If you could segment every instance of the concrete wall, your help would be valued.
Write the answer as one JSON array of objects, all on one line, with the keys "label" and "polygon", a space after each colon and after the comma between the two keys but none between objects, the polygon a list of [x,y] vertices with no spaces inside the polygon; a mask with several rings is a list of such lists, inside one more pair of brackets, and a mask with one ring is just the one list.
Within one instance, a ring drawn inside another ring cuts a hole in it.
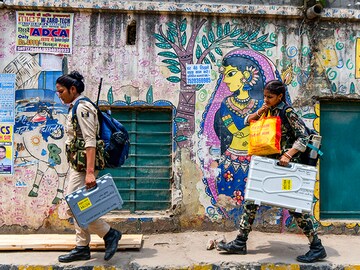
[{"label": "concrete wall", "polygon": [[[326,20],[306,21],[298,7],[256,6],[225,5],[221,7],[204,4],[152,3],[151,9],[165,11],[161,13],[149,12],[149,6],[138,2],[119,3],[120,7],[113,2],[90,3],[86,1],[78,1],[75,9],[62,9],[74,13],[73,55],[54,55],[15,53],[15,11],[23,9],[27,2],[5,1],[6,9],[0,9],[1,27],[0,73],[17,73],[17,91],[22,91],[26,98],[22,100],[18,99],[14,140],[17,157],[14,176],[0,176],[0,232],[26,231],[33,232],[50,231],[65,232],[71,228],[64,210],[66,205],[63,199],[68,168],[62,149],[64,142],[63,127],[67,111],[54,94],[54,89],[48,89],[41,84],[40,72],[45,70],[45,64],[54,66],[49,76],[57,76],[56,72],[77,70],[85,76],[86,95],[95,100],[100,76],[104,79],[101,100],[107,100],[108,91],[112,91],[115,101],[124,101],[125,95],[131,98],[131,102],[146,100],[147,91],[152,88],[154,101],[165,100],[177,107],[175,118],[178,126],[174,139],[177,146],[174,150],[174,164],[173,207],[167,223],[161,227],[165,230],[204,229],[232,229],[241,211],[240,207],[243,202],[246,173],[249,159],[237,157],[236,170],[232,172],[224,161],[225,155],[219,156],[226,143],[224,134],[219,137],[216,114],[222,101],[231,94],[222,79],[222,59],[239,56],[239,62],[250,61],[246,64],[252,73],[260,75],[253,81],[247,81],[254,102],[262,97],[261,78],[271,79],[280,78],[288,85],[288,98],[309,126],[319,130],[319,111],[317,99],[323,97],[359,99],[359,82],[355,77],[356,42],[360,32],[357,20],[360,14],[357,10],[325,9],[323,16]],[[287,210],[262,207],[255,223],[257,228],[269,231],[293,230],[295,222],[290,219]],[[204,85],[198,89],[185,83],[185,63],[211,63],[211,83]],[[357,233],[360,223],[322,223],[322,228],[329,232],[335,230],[349,233]],[[136,21],[136,45],[126,45],[127,26]],[[156,218],[129,220],[128,231],[139,229],[137,223],[155,222]],[[25,95],[29,89],[36,89],[35,99]],[[319,206],[317,201],[314,208],[315,219],[319,219]],[[240,118],[233,121],[240,124],[246,112],[237,112]],[[319,197],[319,178],[314,196]],[[224,13],[208,15],[206,11]],[[50,3],[37,3],[44,8]],[[111,7],[111,12],[98,12]],[[95,6],[100,10],[83,9]],[[349,21],[342,20],[344,16],[353,19]],[[188,11],[200,11],[195,15]],[[216,180],[218,176],[223,177],[221,181]],[[64,2],[60,6],[70,6]]]}]

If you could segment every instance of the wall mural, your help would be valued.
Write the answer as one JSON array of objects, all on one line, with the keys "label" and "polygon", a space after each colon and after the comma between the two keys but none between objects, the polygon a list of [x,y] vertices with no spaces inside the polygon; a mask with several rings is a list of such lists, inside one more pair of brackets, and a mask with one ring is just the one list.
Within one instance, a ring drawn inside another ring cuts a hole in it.
[{"label": "wall mural", "polygon": [[[197,158],[192,161],[199,164],[204,178],[197,186],[200,193],[201,203],[206,208],[206,214],[213,220],[220,218],[236,219],[243,199],[249,159],[245,154],[247,128],[243,126],[243,118],[262,104],[262,87],[265,82],[273,78],[281,79],[288,87],[288,98],[294,101],[310,80],[312,50],[308,44],[305,30],[290,32],[292,22],[284,24],[271,24],[264,20],[250,25],[236,19],[226,22],[189,17],[170,22],[170,16],[163,15],[159,17],[156,30],[141,36],[139,44],[147,48],[119,46],[119,50],[108,47],[94,46],[82,43],[92,32],[86,32],[89,14],[78,13],[76,24],[74,55],[69,58],[69,66],[75,68],[103,62],[103,50],[116,57],[105,66],[108,91],[106,104],[123,106],[136,105],[157,105],[177,103],[174,132],[174,141],[179,148],[192,145]],[[41,60],[44,55],[14,54],[11,17],[7,13],[1,17],[7,23],[0,27],[1,32],[11,33],[1,38],[10,53],[0,52],[4,73],[17,73],[15,142],[16,158],[15,176],[1,177],[0,200],[9,203],[0,207],[0,225],[18,225],[39,228],[51,213],[58,211],[60,218],[65,218],[60,203],[67,185],[64,181],[68,168],[62,149],[64,141],[63,128],[68,109],[60,103],[54,91],[54,86],[50,86],[62,71],[45,71]],[[332,93],[345,94],[358,94],[360,89],[354,75],[355,66],[352,58],[356,37],[345,29],[334,29],[335,37],[322,39],[322,46],[315,56],[319,75],[324,72],[329,80],[323,82],[325,91],[326,83],[330,83]],[[186,86],[185,64],[210,64],[212,83],[208,85]],[[293,223],[286,210],[279,210],[262,207],[258,219],[267,216],[267,220],[282,224],[283,228],[292,227]],[[309,126],[313,125],[318,131],[319,107],[305,106],[298,111]],[[315,191],[316,202],[314,212],[315,218],[319,218],[318,182]],[[86,77],[97,82],[98,70],[89,69]],[[131,65],[141,68],[135,78],[127,67]],[[149,43],[155,44],[159,61],[155,64],[153,51]],[[115,100],[113,94],[118,98],[121,94],[125,101]],[[145,102],[140,101],[139,95],[147,97]],[[323,227],[333,224],[322,222]],[[166,68],[167,72],[159,72]]]},{"label": "wall mural", "polygon": [[[309,59],[311,54],[311,49],[306,46],[299,48],[295,45],[284,45],[280,47],[282,58],[276,60],[276,65],[268,56],[272,56],[274,52],[271,48],[275,47],[276,39],[276,33],[262,33],[259,38],[260,28],[245,31],[235,24],[225,23],[213,23],[208,27],[205,19],[196,24],[187,39],[187,22],[184,18],[183,21],[167,23],[166,33],[160,25],[158,34],[154,35],[157,40],[156,46],[166,51],[161,51],[158,55],[167,58],[162,61],[173,75],[166,77],[169,81],[180,84],[180,92],[176,118],[177,130],[175,140],[180,147],[188,144],[195,126],[199,124],[199,148],[198,155],[200,160],[206,194],[210,197],[211,205],[206,208],[206,214],[212,219],[216,219],[220,216],[236,220],[241,212],[241,206],[243,202],[250,158],[247,154],[247,144],[248,128],[244,126],[243,122],[246,115],[255,111],[262,105],[262,90],[265,83],[270,80],[277,79],[281,80],[292,88],[304,87],[308,81],[310,76],[309,61],[297,61],[302,57]],[[192,86],[186,85],[185,64],[202,63],[211,64],[213,71],[212,78],[217,81],[214,91],[206,91],[206,86],[202,85]],[[286,227],[295,227],[294,222],[286,209],[272,209],[263,205],[259,211],[269,215],[277,223],[281,223],[282,231]],[[311,125],[315,124],[314,120],[319,120],[319,113],[314,113],[315,108],[304,107],[299,113]],[[199,121],[195,122],[196,110],[201,108],[200,102],[207,102]],[[319,220],[319,191],[315,192],[315,217]],[[288,91],[286,100],[291,104],[290,95]],[[281,27],[280,31],[285,35],[286,29]],[[353,82],[350,88],[350,93],[354,92]],[[337,51],[341,51],[342,46],[336,46]],[[224,53],[233,47],[224,57]],[[330,57],[321,57],[324,61]],[[281,68],[281,74],[276,68]],[[196,91],[199,95],[196,101]],[[336,49],[329,51],[336,53]],[[332,89],[337,89],[333,84]],[[205,98],[210,93],[210,98]],[[237,47],[242,49],[233,49]]]},{"label": "wall mural", "polygon": [[[177,132],[175,136],[175,140],[180,147],[193,145],[191,138],[195,131],[195,117],[196,91],[202,88],[203,85],[186,85],[186,64],[200,64],[204,63],[214,66],[218,64],[219,56],[222,56],[224,48],[234,47],[243,48],[251,48],[256,51],[265,51],[265,49],[274,47],[275,44],[267,41],[269,34],[260,35],[260,27],[251,31],[246,31],[238,25],[227,22],[225,24],[217,23],[208,25],[206,19],[190,23],[193,27],[188,38],[187,28],[189,24],[186,18],[179,21],[166,23],[165,29],[162,24],[154,35],[158,42],[154,44],[162,50],[158,55],[165,58],[162,62],[168,65],[167,67],[174,75],[167,77],[167,80],[174,83],[180,83],[180,89],[176,116],[175,121],[177,125]],[[206,33],[201,35],[201,30]]]},{"label": "wall mural", "polygon": [[[310,57],[311,51],[309,47],[298,48],[293,45],[283,46],[279,47],[283,54],[281,59],[276,60],[277,65],[282,71],[280,76],[273,62],[265,55],[272,56],[273,52],[271,49],[261,53],[254,50],[244,49],[230,51],[222,60],[222,65],[219,69],[219,75],[214,91],[205,91],[205,95],[211,94],[200,120],[199,145],[199,156],[204,177],[205,192],[210,197],[211,205],[206,207],[206,214],[214,220],[219,218],[218,214],[223,217],[236,220],[241,212],[241,206],[243,202],[248,168],[250,157],[246,155],[248,130],[243,124],[244,117],[256,110],[262,103],[262,87],[266,81],[276,78],[281,80],[291,88],[305,87],[310,75],[310,66],[308,61],[297,61],[299,57]],[[331,83],[329,87],[332,93],[347,94],[355,94],[354,82],[350,80],[354,78],[353,70],[354,66],[351,60],[345,61],[343,37],[338,31],[339,41],[329,40],[324,40],[316,60],[320,69],[319,73],[324,72]],[[297,227],[286,209],[277,210],[262,206],[260,212],[272,215],[271,219],[276,219],[275,223],[281,223],[282,232],[287,228]],[[307,106],[300,108],[298,114],[312,127],[319,132],[319,121],[320,111],[318,102],[315,107]],[[314,196],[314,218],[320,221],[319,194],[319,179],[317,179]],[[326,227],[330,227],[334,224],[327,222],[319,222]],[[345,226],[352,229],[356,227],[356,222]],[[339,84],[336,76],[342,76],[341,81],[345,84]],[[287,96],[288,103],[291,104],[290,96],[288,91]],[[300,93],[293,93],[295,97]],[[202,95],[204,89],[200,89]],[[270,32],[267,36],[271,36]]]},{"label": "wall mural", "polygon": [[[37,164],[36,175],[29,194],[30,197],[37,197],[39,188],[42,181],[46,176],[49,170],[54,170],[58,178],[58,185],[57,192],[52,202],[53,204],[57,204],[63,198],[64,182],[69,168],[62,163],[66,160],[64,152],[61,148],[65,141],[63,124],[66,118],[67,110],[57,97],[55,93],[55,85],[54,78],[61,74],[61,71],[43,71],[40,64],[42,56],[40,55],[20,54],[4,68],[4,72],[16,74],[16,91],[15,95],[16,107],[16,116],[14,129],[15,139],[15,159],[17,166],[25,166],[28,164]],[[49,84],[52,88],[46,88]],[[47,81],[51,81],[50,85]]]},{"label": "wall mural", "polygon": [[[49,218],[54,212],[60,219],[67,220],[68,217],[65,212],[64,192],[66,188],[66,178],[68,174],[69,168],[63,148],[66,139],[64,127],[68,113],[68,107],[63,105],[56,94],[55,81],[61,75],[63,71],[44,71],[40,61],[47,56],[41,55],[20,54],[16,57],[4,68],[3,73],[16,73],[16,116],[14,128],[15,162],[15,175],[7,177],[10,183],[16,179],[15,189],[0,191],[0,198],[10,193],[12,194],[9,198],[15,197],[15,201],[28,196],[29,200],[22,200],[14,215],[9,213],[14,209],[0,208],[0,214],[10,218],[2,224],[0,219],[0,226],[5,224],[9,225],[18,224],[37,228],[43,224],[45,218]],[[102,105],[125,106],[173,106],[171,102],[164,100],[154,100],[152,86],[150,86],[146,94],[146,100],[131,100],[131,96],[125,95],[123,100],[115,100],[111,86],[107,91],[105,100],[98,101]]]},{"label": "wall mural", "polygon": [[[33,209],[27,213],[32,213],[31,217],[27,214],[20,215],[9,224],[33,225],[40,226],[48,215],[53,212],[64,197],[65,181],[68,171],[65,154],[62,148],[65,142],[64,125],[67,114],[67,108],[60,101],[55,93],[55,79],[60,75],[62,71],[43,71],[41,64],[42,55],[32,54],[20,54],[5,66],[2,72],[16,74],[16,89],[15,94],[16,110],[14,130],[15,174],[16,178],[14,196],[27,192],[27,196],[33,198],[21,212],[26,211],[27,207]],[[7,212],[6,207],[0,210]],[[34,216],[34,208],[38,213]]]},{"label": "wall mural", "polygon": [[[247,154],[249,127],[244,125],[245,117],[259,109],[263,103],[263,88],[267,81],[276,79],[281,80],[279,73],[269,58],[253,50],[245,49],[238,49],[230,52],[223,58],[221,72],[214,91],[204,112],[199,135],[201,139],[202,148],[205,152],[201,156],[202,169],[207,173],[203,180],[207,193],[211,198],[212,203],[217,207],[217,211],[226,217],[235,216],[239,213],[237,208],[243,204],[250,158]],[[291,103],[288,95],[286,100]],[[211,149],[208,154],[205,149]]]},{"label": "wall mural", "polygon": [[50,170],[54,170],[57,176],[58,186],[56,190],[56,194],[52,201],[52,204],[58,204],[64,197],[64,187],[65,181],[68,171],[66,164],[66,158],[62,146],[64,143],[64,128],[63,123],[65,123],[66,115],[63,113],[57,112],[58,119],[54,118],[53,112],[57,110],[52,103],[38,101],[34,103],[26,103],[26,105],[18,105],[17,109],[22,111],[23,113],[16,118],[14,129],[14,133],[19,135],[15,141],[16,148],[15,157],[18,166],[25,166],[28,164],[37,164],[36,169],[36,175],[28,195],[30,197],[38,197],[40,185]]},{"label": "wall mural", "polygon": [[[213,75],[213,80],[217,80],[215,88],[208,100],[199,124],[199,149],[198,154],[201,164],[206,194],[210,197],[212,206],[207,207],[207,215],[216,220],[218,214],[226,218],[236,219],[240,213],[239,209],[244,201],[244,194],[250,158],[247,154],[247,138],[250,130],[244,126],[244,119],[248,114],[257,110],[263,103],[263,87],[267,81],[274,79],[282,80],[280,74],[275,65],[266,55],[269,49],[275,47],[276,38],[268,33],[261,32],[261,28],[242,30],[240,25],[228,22],[224,24],[213,22],[210,26],[205,19],[191,25],[195,25],[189,34],[187,21],[184,19],[177,22],[167,22],[166,32],[160,24],[159,32],[154,35],[157,40],[156,46],[166,51],[161,51],[158,55],[167,58],[162,61],[173,74],[167,77],[169,81],[180,84],[180,91],[176,117],[177,131],[175,139],[179,146],[191,145],[190,140],[195,129],[195,112],[197,108],[196,92],[204,92],[205,85],[186,85],[186,64],[196,64],[203,63],[212,65]],[[292,83],[292,63],[289,59],[288,63],[281,63],[287,67],[282,67],[284,84]],[[272,217],[280,216],[278,210],[272,211]],[[291,104],[290,96],[287,92],[287,101]],[[270,207],[263,207],[265,212]],[[225,51],[229,52],[224,56]]]}]

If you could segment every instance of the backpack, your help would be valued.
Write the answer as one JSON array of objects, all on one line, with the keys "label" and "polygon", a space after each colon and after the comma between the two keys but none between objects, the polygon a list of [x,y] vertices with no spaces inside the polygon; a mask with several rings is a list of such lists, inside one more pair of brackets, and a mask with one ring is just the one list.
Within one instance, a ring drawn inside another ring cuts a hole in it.
[{"label": "backpack", "polygon": [[129,155],[130,145],[129,134],[125,127],[117,120],[111,116],[108,112],[104,112],[99,109],[89,98],[85,97],[76,101],[76,102],[72,108],[72,121],[74,124],[74,119],[76,116],[76,110],[81,100],[84,100],[91,103],[97,110],[100,128],[99,135],[99,139],[104,141],[104,151],[105,167],[110,168],[114,168],[119,167],[124,164]]},{"label": "backpack", "polygon": [[[323,154],[324,153],[320,150],[321,146],[321,137],[317,131],[313,129],[308,128],[302,119],[299,116],[299,120],[305,127],[306,132],[310,138],[308,143],[306,146],[306,150],[300,154],[300,163],[307,165],[314,166],[316,166],[318,160]],[[280,111],[280,115],[279,115],[287,129],[291,129],[290,123],[285,115],[286,110],[291,107],[290,106],[286,104],[282,110]]]}]

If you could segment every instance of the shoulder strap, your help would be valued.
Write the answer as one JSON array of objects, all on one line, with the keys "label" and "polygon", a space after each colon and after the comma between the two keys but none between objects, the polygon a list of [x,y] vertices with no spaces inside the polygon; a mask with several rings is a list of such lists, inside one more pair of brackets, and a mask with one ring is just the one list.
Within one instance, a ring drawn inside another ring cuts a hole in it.
[{"label": "shoulder strap", "polygon": [[289,107],[289,105],[285,103],[284,107],[283,108],[280,112],[280,115],[279,115],[281,119],[284,123],[284,124],[287,128],[288,129],[292,128],[291,127],[289,122],[287,118],[285,113],[287,109],[291,107],[290,105]]},{"label": "shoulder strap", "polygon": [[101,128],[102,115],[100,110],[88,97],[84,97],[77,100],[72,108],[72,116],[71,121],[73,125],[74,133],[74,137],[76,137],[76,132],[78,123],[77,118],[76,111],[79,104],[79,102],[83,100],[88,102],[92,104],[97,110],[99,125]]},{"label": "shoulder strap", "polygon": [[98,107],[87,97],[83,97],[83,98],[78,99],[75,103],[72,108],[72,120],[75,116],[76,118],[76,111],[79,104],[79,102],[83,100],[88,102],[91,103],[98,111]]},{"label": "shoulder strap", "polygon": [[[286,110],[289,108],[293,108],[290,105],[286,104],[285,104],[284,108],[281,110],[280,115],[281,118],[284,123],[287,127],[287,128],[291,128],[291,126],[287,117],[286,116]],[[300,122],[304,125],[305,129],[309,136],[311,135],[309,129],[301,118],[301,117],[298,116]]]},{"label": "shoulder strap", "polygon": [[[293,130],[289,121],[286,115],[286,110],[290,108],[294,109],[291,106],[285,103],[285,105],[281,111],[280,112],[280,117],[282,121],[288,130]],[[305,129],[305,132],[309,134],[307,135],[310,135],[309,130],[305,123],[304,123],[300,117],[298,117],[300,122],[304,125]]]},{"label": "shoulder strap", "polygon": [[92,104],[97,110],[98,117],[100,124],[102,120],[102,114],[98,106],[87,97],[82,97],[84,98],[81,98],[75,102],[74,106],[72,108],[72,120],[76,115],[76,110],[78,106],[80,101],[83,100],[84,100]]}]

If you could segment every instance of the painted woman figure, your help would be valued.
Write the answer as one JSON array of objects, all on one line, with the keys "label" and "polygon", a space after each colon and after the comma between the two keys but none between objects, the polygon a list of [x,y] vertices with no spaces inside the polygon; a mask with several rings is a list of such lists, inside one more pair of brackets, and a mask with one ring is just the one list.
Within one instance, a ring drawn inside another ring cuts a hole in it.
[{"label": "painted woman figure", "polygon": [[[200,133],[200,140],[205,140],[206,145],[205,149],[209,149],[210,155],[201,154],[201,159],[205,176],[203,180],[206,186],[206,192],[211,198],[212,204],[217,206],[217,211],[228,218],[229,215],[234,216],[239,214],[234,207],[236,205],[240,206],[244,199],[244,194],[247,177],[250,158],[247,154],[248,145],[249,127],[244,125],[244,118],[248,115],[258,110],[263,105],[263,87],[267,81],[280,77],[273,64],[268,58],[261,54],[252,50],[244,49],[230,51],[223,59],[222,66],[220,70],[221,74],[214,92],[205,111]],[[220,158],[212,153],[217,152],[213,149],[220,149]]]}]

